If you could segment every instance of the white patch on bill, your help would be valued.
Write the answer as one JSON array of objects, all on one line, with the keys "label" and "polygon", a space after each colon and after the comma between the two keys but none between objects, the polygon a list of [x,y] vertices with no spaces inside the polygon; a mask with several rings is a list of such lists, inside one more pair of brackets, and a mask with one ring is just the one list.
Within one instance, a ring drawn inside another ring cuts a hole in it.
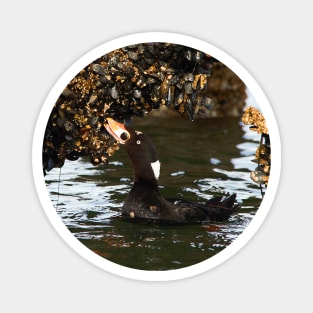
[{"label": "white patch on bill", "polygon": [[160,163],[158,159],[157,161],[156,161],[152,163],[151,164],[152,169],[154,173],[155,178],[158,179],[160,174]]}]

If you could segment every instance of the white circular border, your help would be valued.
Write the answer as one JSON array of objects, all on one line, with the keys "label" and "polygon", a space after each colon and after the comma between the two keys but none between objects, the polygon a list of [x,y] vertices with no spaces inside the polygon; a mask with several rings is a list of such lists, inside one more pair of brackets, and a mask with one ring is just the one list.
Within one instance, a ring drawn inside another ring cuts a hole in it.
[{"label": "white circular border", "polygon": [[[236,61],[226,53],[212,45],[196,38],[174,33],[158,32],[150,32],[130,35],[112,40],[97,47],[80,58],[64,73],[52,88],[45,101],[38,117],[33,138],[32,157],[33,174],[38,196],[48,218],[61,237],[81,256],[100,268],[117,275],[133,279],[149,281],[167,281],[185,278],[200,274],[213,268],[230,258],[248,242],[259,228],[267,215],[272,204],[277,191],[281,167],[281,147],[278,126],[273,112],[268,100],[259,85],[249,73]],[[271,140],[271,177],[263,200],[255,216],[247,227],[237,239],[223,250],[214,256],[197,264],[181,269],[161,271],[147,271],[128,268],[109,261],[93,252],[77,240],[61,220],[51,202],[44,179],[42,167],[42,147],[45,129],[53,106],[64,89],[68,84],[80,71],[98,58],[116,49],[130,45],[145,42],[168,42],[188,46],[213,56],[232,70],[246,85],[253,95],[262,110],[267,122]]]}]

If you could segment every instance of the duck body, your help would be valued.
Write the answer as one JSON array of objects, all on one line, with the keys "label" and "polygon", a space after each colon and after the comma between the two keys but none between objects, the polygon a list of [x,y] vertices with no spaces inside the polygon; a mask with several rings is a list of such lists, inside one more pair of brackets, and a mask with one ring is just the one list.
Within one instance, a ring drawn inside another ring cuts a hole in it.
[{"label": "duck body", "polygon": [[241,207],[236,202],[236,193],[225,198],[219,197],[214,197],[205,203],[197,203],[175,198],[164,198],[161,194],[158,185],[158,180],[160,169],[160,164],[155,146],[149,136],[117,122],[110,118],[107,118],[105,126],[108,132],[120,143],[124,145],[130,159],[134,172],[134,183],[126,199],[122,208],[122,216],[128,218],[135,220],[142,220],[150,222],[183,223],[195,223],[205,221],[219,221],[226,220]]},{"label": "duck body", "polygon": [[122,216],[138,220],[143,219],[149,221],[161,221],[169,223],[183,223],[209,221],[221,221],[226,220],[239,208],[239,204],[235,204],[236,195],[234,194],[222,200],[222,197],[215,197],[204,203],[197,203],[188,201],[183,199],[171,198],[163,198],[158,189],[152,189],[145,184],[135,183],[134,184],[125,201],[122,210]]}]

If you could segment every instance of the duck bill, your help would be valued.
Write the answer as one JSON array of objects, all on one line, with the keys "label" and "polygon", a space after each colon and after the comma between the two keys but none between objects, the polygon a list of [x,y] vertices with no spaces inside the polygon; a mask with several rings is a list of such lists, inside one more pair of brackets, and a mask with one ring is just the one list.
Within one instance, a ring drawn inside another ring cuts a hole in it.
[{"label": "duck bill", "polygon": [[122,144],[125,144],[126,140],[124,140],[120,137],[122,137],[122,134],[127,134],[127,138],[129,137],[129,133],[124,124],[117,122],[111,118],[106,118],[106,120],[104,124],[104,126],[109,134],[118,142]]}]

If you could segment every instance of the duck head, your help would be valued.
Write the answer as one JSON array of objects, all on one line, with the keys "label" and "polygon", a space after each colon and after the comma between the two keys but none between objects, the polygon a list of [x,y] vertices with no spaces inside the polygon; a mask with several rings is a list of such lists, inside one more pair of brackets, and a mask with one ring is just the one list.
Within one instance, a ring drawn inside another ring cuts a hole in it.
[{"label": "duck head", "polygon": [[155,146],[149,136],[139,131],[133,130],[132,128],[128,127],[123,124],[116,121],[111,118],[107,118],[104,125],[107,131],[116,141],[125,146],[127,152],[132,163],[133,168],[135,176],[135,182],[143,182],[147,184],[153,184],[157,185],[157,179],[159,178],[160,170],[160,164]]}]

